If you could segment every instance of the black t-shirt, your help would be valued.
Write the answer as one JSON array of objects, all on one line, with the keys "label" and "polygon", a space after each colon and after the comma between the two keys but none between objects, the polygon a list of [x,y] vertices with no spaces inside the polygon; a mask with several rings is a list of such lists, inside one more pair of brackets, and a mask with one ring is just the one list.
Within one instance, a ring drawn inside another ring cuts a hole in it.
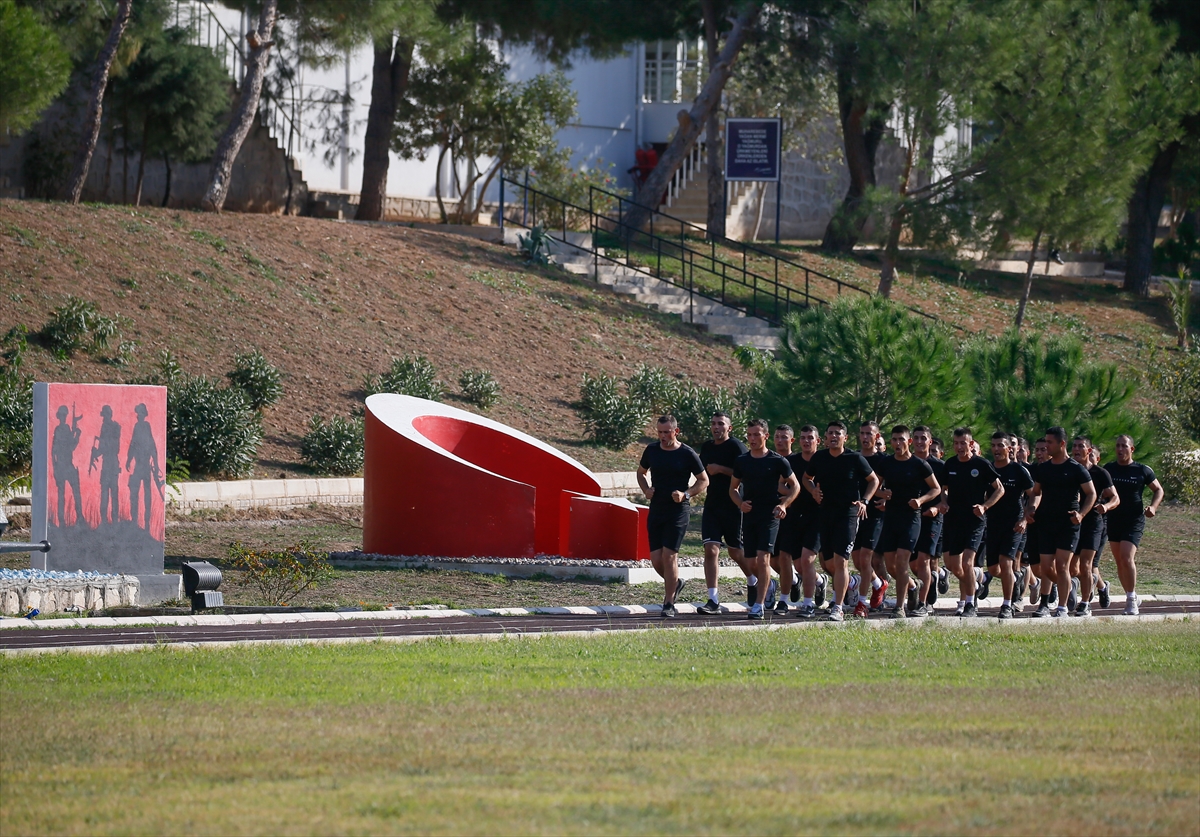
[{"label": "black t-shirt", "polygon": [[945,495],[945,464],[943,460],[931,455],[925,461],[931,468],[934,476],[943,490],[939,495],[933,499],[922,504],[922,510],[927,509],[938,504]]},{"label": "black t-shirt", "polygon": [[984,502],[990,494],[992,486],[999,476],[992,464],[980,456],[971,456],[965,463],[956,456],[944,462],[944,482],[940,483],[947,489],[949,509],[948,515],[957,517],[972,515],[971,507]]},{"label": "black t-shirt", "polygon": [[[790,515],[799,514],[807,514],[817,511],[819,507],[812,495],[801,487],[800,495],[792,505],[789,510]],[[798,452],[790,455],[786,458],[798,480],[806,472],[807,463],[802,453]]]},{"label": "black t-shirt", "polygon": [[886,505],[885,513],[889,515],[902,515],[916,513],[909,505],[909,501],[921,496],[928,490],[927,478],[933,474],[931,464],[915,456],[911,456],[907,459],[902,461],[892,457],[885,457],[876,470],[884,483],[884,487],[891,491],[891,496]]},{"label": "black t-shirt", "polygon": [[[737,458],[747,452],[747,447],[740,441],[731,436],[724,442],[719,444],[710,438],[702,444],[699,453],[701,462],[706,466],[714,464],[732,469]],[[734,508],[729,492],[731,476],[724,474],[710,474],[704,508]]]},{"label": "black t-shirt", "polygon": [[1113,485],[1116,489],[1121,504],[1108,515],[1110,521],[1133,522],[1144,514],[1143,497],[1144,491],[1157,477],[1150,467],[1134,461],[1127,465],[1121,465],[1114,461],[1104,466],[1104,470],[1111,476]]},{"label": "black t-shirt", "polygon": [[836,507],[849,506],[854,502],[862,499],[866,488],[866,479],[873,472],[869,463],[860,453],[847,450],[835,458],[827,448],[816,452],[807,464],[806,472],[822,491],[822,507],[826,509]]},{"label": "black t-shirt", "polygon": [[1114,482],[1108,471],[1097,465],[1088,467],[1088,471],[1092,479],[1096,493],[1096,498],[1094,503],[1085,520],[1093,518],[1099,514],[1097,507],[1101,501],[1101,497],[1106,490],[1114,486]]},{"label": "black t-shirt", "polygon": [[1087,469],[1071,458],[1067,458],[1064,462],[1057,464],[1049,459],[1036,467],[1033,477],[1040,486],[1042,496],[1035,516],[1043,523],[1052,522],[1065,518],[1070,511],[1078,511],[1080,507],[1080,486],[1093,480]]},{"label": "black t-shirt", "polygon": [[690,483],[690,478],[703,472],[704,468],[699,457],[692,448],[684,444],[673,450],[668,451],[661,448],[660,443],[656,442],[647,446],[640,461],[640,467],[647,469],[651,475],[651,484],[654,490],[654,495],[651,501],[651,506],[675,505],[670,495],[675,491],[686,491]]},{"label": "black t-shirt", "polygon": [[[863,455],[874,472],[882,477],[880,470],[884,462],[891,460],[891,457],[885,454],[874,452],[869,455]],[[868,517],[871,518],[882,516],[884,512],[880,510],[873,502],[868,505]]]},{"label": "black t-shirt", "polygon": [[994,523],[1006,529],[1015,525],[1024,514],[1025,500],[1025,493],[1033,484],[1033,478],[1027,469],[1019,463],[1010,460],[1007,465],[996,469],[1005,493],[987,512],[987,519],[990,524]]},{"label": "black t-shirt", "polygon": [[735,462],[733,476],[741,481],[743,500],[752,503],[751,514],[757,516],[770,516],[774,508],[779,502],[779,480],[792,476],[793,470],[787,459],[773,451],[767,451],[764,456],[757,458],[750,453],[739,456]]}]

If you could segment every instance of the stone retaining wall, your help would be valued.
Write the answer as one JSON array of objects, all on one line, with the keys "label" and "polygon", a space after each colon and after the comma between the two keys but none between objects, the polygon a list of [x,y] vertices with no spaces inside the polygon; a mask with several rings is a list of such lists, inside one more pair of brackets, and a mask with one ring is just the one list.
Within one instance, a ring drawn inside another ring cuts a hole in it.
[{"label": "stone retaining wall", "polygon": [[0,579],[0,613],[12,616],[26,612],[30,608],[37,608],[43,613],[65,612],[69,610],[91,611],[120,606],[132,606],[138,604],[139,579],[132,575],[106,575],[74,578]]}]

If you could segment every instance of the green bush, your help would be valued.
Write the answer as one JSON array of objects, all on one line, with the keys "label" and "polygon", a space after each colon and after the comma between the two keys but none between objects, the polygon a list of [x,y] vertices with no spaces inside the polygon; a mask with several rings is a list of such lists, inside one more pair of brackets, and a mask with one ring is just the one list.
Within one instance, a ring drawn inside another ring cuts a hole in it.
[{"label": "green bush", "polygon": [[327,423],[319,416],[314,415],[310,421],[308,433],[302,438],[301,453],[304,463],[319,474],[344,475],[358,474],[362,469],[364,458],[364,444],[363,421],[333,416]]},{"label": "green bush", "polygon": [[466,370],[459,376],[459,384],[464,398],[469,402],[486,411],[498,401],[500,389],[499,385],[490,371],[486,370]]},{"label": "green bush", "polygon": [[317,586],[334,576],[326,553],[320,552],[305,542],[282,550],[249,550],[236,542],[229,550],[229,562],[232,569],[245,573],[245,582],[256,589],[260,600],[269,605],[285,605],[301,592],[312,586]]},{"label": "green bush", "polygon": [[656,416],[667,412],[677,395],[677,383],[663,367],[641,364],[633,375],[625,380],[629,397],[642,407],[646,414]]},{"label": "green bush", "polygon": [[640,436],[647,423],[647,414],[642,405],[629,396],[620,391],[620,382],[614,377],[601,374],[594,377],[585,373],[581,385],[580,411],[587,433],[597,444],[616,450],[622,450]]},{"label": "green bush", "polygon": [[32,378],[11,373],[0,373],[0,475],[19,475],[29,472],[31,467],[33,436]]},{"label": "green bush", "polygon": [[69,295],[66,303],[53,311],[50,320],[43,326],[40,335],[46,346],[59,358],[65,358],[86,347],[91,352],[95,353],[107,347],[109,342],[118,332],[118,320],[100,315],[93,303]]},{"label": "green bush", "polygon": [[185,460],[191,472],[238,478],[247,476],[252,470],[262,435],[260,420],[242,391],[235,388],[221,388],[204,376],[181,378],[168,388],[168,457]]},{"label": "green bush", "polygon": [[432,363],[423,355],[415,354],[393,359],[390,369],[379,375],[369,377],[363,382],[368,395],[379,393],[395,393],[437,401],[443,400],[443,384],[436,376],[436,371]]},{"label": "green bush", "polygon": [[253,409],[259,412],[277,402],[283,393],[281,372],[256,348],[254,351],[236,356],[234,368],[226,374],[231,384],[246,395]]},{"label": "green bush", "polygon": [[681,440],[696,449],[711,436],[710,426],[713,413],[724,410],[730,416],[734,436],[742,437],[751,414],[750,388],[742,385],[732,392],[720,387],[713,390],[688,382],[682,382],[675,386],[674,396],[666,411],[675,416],[679,426]]}]

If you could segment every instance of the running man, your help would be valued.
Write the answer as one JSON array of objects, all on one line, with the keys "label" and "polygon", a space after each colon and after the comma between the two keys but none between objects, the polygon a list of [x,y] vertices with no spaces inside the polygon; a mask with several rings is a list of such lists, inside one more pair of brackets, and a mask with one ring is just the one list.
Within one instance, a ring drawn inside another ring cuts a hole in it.
[{"label": "running man", "polygon": [[[796,614],[797,618],[812,618],[824,602],[826,581],[824,576],[818,574],[816,562],[821,549],[820,530],[820,507],[811,494],[805,489],[789,511],[787,520],[792,522],[792,541],[784,546],[789,548],[794,562],[798,560],[800,564],[802,599]],[[800,429],[798,439],[801,451],[788,459],[797,478],[802,480],[808,464],[819,448],[819,436],[816,426],[806,425]]]},{"label": "running man", "polygon": [[[643,452],[637,472],[638,483],[650,503],[647,524],[652,566],[664,580],[664,600],[661,613],[662,618],[676,617],[675,600],[685,583],[678,575],[678,553],[689,522],[690,500],[707,488],[709,481],[703,465],[695,451],[678,440],[678,422],[672,415],[663,415],[657,420],[656,430],[659,441],[648,445]],[[646,480],[649,473],[653,483]]]},{"label": "running man", "polygon": [[1014,614],[1013,601],[1019,592],[1014,593],[1016,576],[1015,562],[1019,561],[1020,545],[1027,526],[1024,515],[1026,493],[1033,488],[1033,479],[1024,466],[1012,459],[1014,450],[1012,437],[1001,431],[992,435],[991,446],[994,467],[1004,491],[1003,495],[987,513],[986,552],[987,566],[991,576],[1000,578],[1003,598],[998,617],[1002,619],[1012,619]]},{"label": "running man", "polygon": [[988,461],[972,453],[972,434],[970,428],[960,427],[953,431],[953,445],[956,456],[945,463],[943,487],[946,499],[942,502],[946,517],[944,533],[944,548],[947,568],[959,579],[960,597],[955,616],[970,617],[978,616],[975,601],[976,582],[975,559],[983,541],[987,512],[1004,496],[1004,488],[996,471]]},{"label": "running man", "polygon": [[[842,605],[848,586],[847,560],[851,553],[860,519],[865,518],[868,506],[881,481],[861,453],[846,450],[847,430],[843,421],[833,421],[826,429],[826,449],[817,451],[808,463],[803,481],[806,488],[820,507],[822,557],[825,568],[834,576],[834,597],[827,619],[837,622],[844,621]],[[863,619],[869,614],[868,601],[860,589],[855,614]]]},{"label": "running man", "polygon": [[[1099,599],[1099,606],[1105,610],[1110,604],[1110,585],[1102,576],[1100,563],[1105,547],[1109,544],[1107,514],[1096,557],[1093,562],[1093,588]],[[1091,466],[1099,466],[1102,460],[1103,452],[1098,445],[1093,444],[1091,452],[1089,471]],[[1110,509],[1116,507],[1119,499],[1115,502],[1106,504]]]},{"label": "running man", "polygon": [[[769,592],[764,605],[767,610],[773,609],[777,615],[786,615],[789,611],[788,600],[796,602],[802,589],[794,566],[794,560],[799,557],[799,549],[795,543],[796,528],[800,522],[800,515],[795,512],[795,504],[780,521],[775,550],[771,559],[772,569],[779,575],[778,600]],[[788,424],[781,424],[776,427],[773,437],[774,451],[788,461],[794,475],[802,471],[806,461],[799,453],[793,453],[794,431]]]},{"label": "running man", "polygon": [[746,433],[749,452],[739,457],[735,463],[729,491],[731,500],[739,504],[742,514],[744,548],[756,555],[754,570],[760,580],[756,601],[750,607],[748,618],[754,620],[764,619],[764,604],[769,592],[770,566],[771,555],[774,550],[780,521],[786,517],[788,507],[795,501],[800,489],[788,461],[777,453],[766,448],[768,425],[764,419],[754,419],[749,422]]},{"label": "running man", "polygon": [[[1164,490],[1151,468],[1133,460],[1135,446],[1132,437],[1124,434],[1117,437],[1115,446],[1116,460],[1103,467],[1111,476],[1121,504],[1108,515],[1108,535],[1117,567],[1118,577],[1126,594],[1125,615],[1138,615],[1140,601],[1136,593],[1137,572],[1135,559],[1147,518],[1155,517],[1164,497]],[[1153,492],[1149,506],[1143,507],[1144,489],[1149,486]]]},{"label": "running man", "polygon": [[893,456],[884,458],[878,470],[885,487],[875,493],[885,504],[879,548],[883,553],[888,571],[896,581],[896,604],[891,613],[892,618],[906,618],[909,581],[909,564],[918,560],[914,552],[921,533],[921,509],[923,504],[934,501],[940,496],[941,488],[928,461],[913,456],[910,445],[911,433],[905,425],[897,425],[892,429],[891,438]]},{"label": "running man", "polygon": [[[917,560],[910,563],[920,582],[917,594],[916,608],[910,612],[909,616],[928,616],[933,614],[932,607],[938,597],[938,560],[940,556],[944,522],[940,509],[940,493],[939,497],[925,503],[922,508],[921,529],[916,548]],[[944,474],[944,462],[932,454],[933,437],[929,427],[920,424],[912,430],[912,448],[914,456],[928,463],[937,482],[943,486]]]},{"label": "running man", "polygon": [[[1083,436],[1076,436],[1072,443],[1072,458],[1088,470],[1098,497],[1092,508],[1082,520],[1079,542],[1072,560],[1071,574],[1079,580],[1080,590],[1075,609],[1070,615],[1076,617],[1092,616],[1090,603],[1094,590],[1094,568],[1099,565],[1099,557],[1105,537],[1107,512],[1119,507],[1120,501],[1110,474],[1094,463],[1094,451],[1090,439]],[[1108,606],[1106,593],[1104,606]]]},{"label": "running man", "polygon": [[[868,610],[876,610],[880,608],[889,586],[885,578],[878,577],[875,571],[875,563],[879,539],[882,531],[884,514],[881,507],[872,502],[868,504],[867,516],[861,520],[854,542],[852,556],[854,565],[860,577],[859,596],[869,595]],[[860,427],[858,433],[860,453],[866,458],[873,471],[879,473],[880,466],[888,457],[878,450],[883,441],[879,425],[873,421],[866,421]]]},{"label": "running man", "polygon": [[[719,555],[723,540],[730,557],[748,578],[748,591],[754,591],[755,580],[749,564],[745,559],[741,539],[742,517],[740,509],[729,498],[729,485],[736,459],[748,450],[742,442],[731,436],[731,420],[728,414],[718,410],[712,415],[710,423],[711,438],[702,444],[699,454],[709,479],[709,483],[702,515],[702,532],[705,574],[708,600],[696,609],[700,614],[711,615],[719,613]],[[750,592],[748,604],[752,604],[756,593]]]},{"label": "running man", "polygon": [[1051,615],[1047,583],[1053,580],[1057,585],[1058,608],[1052,612],[1054,617],[1066,617],[1068,613],[1067,601],[1072,590],[1070,570],[1072,558],[1079,541],[1080,525],[1094,503],[1096,495],[1091,476],[1086,469],[1067,455],[1066,431],[1057,426],[1047,429],[1045,437],[1048,459],[1039,465],[1033,475],[1035,482],[1033,491],[1034,507],[1026,512],[1027,521],[1038,519],[1039,549],[1043,577],[1041,602],[1033,616],[1039,619]]}]

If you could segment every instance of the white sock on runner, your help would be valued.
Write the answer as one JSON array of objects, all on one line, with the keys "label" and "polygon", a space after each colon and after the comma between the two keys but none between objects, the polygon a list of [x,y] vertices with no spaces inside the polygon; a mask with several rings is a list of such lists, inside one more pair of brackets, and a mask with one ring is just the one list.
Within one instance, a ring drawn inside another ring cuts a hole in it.
[{"label": "white sock on runner", "polygon": [[757,585],[758,580],[756,575],[752,575],[747,578],[747,583],[750,585]]},{"label": "white sock on runner", "polygon": [[872,588],[876,590],[880,589],[882,586],[882,581],[877,574],[876,576],[873,577]]},{"label": "white sock on runner", "polygon": [[719,593],[718,588],[714,587],[712,588],[708,588],[708,595],[711,600],[715,602],[719,602]]},{"label": "white sock on runner", "polygon": [[861,604],[869,604],[869,600],[866,596],[858,595],[858,602]]}]

